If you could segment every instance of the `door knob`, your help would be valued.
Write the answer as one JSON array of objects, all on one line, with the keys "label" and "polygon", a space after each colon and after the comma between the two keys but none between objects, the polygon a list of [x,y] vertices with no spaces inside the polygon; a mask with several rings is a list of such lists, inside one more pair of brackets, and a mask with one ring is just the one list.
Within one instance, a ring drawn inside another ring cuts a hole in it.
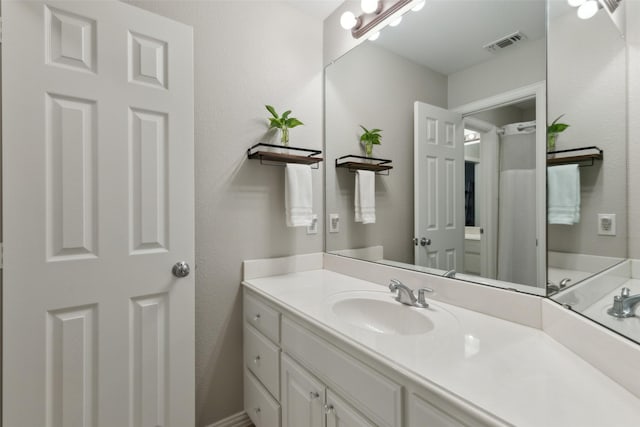
[{"label": "door knob", "polygon": [[416,246],[418,246],[419,240],[417,237],[414,237],[412,240],[413,244]]},{"label": "door knob", "polygon": [[173,266],[172,271],[173,275],[178,278],[182,278],[188,276],[190,272],[190,268],[187,262],[183,261],[179,261]]},{"label": "door knob", "polygon": [[420,245],[423,246],[427,246],[431,245],[431,239],[428,239],[424,237],[423,236],[420,240]]}]

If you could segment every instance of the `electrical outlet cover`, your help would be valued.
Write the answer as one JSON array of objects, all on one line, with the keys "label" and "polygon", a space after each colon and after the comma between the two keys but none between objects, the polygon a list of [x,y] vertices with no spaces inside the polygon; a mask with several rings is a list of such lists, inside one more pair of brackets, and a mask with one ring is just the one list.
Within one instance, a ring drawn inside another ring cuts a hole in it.
[{"label": "electrical outlet cover", "polygon": [[605,235],[616,236],[616,214],[598,214],[598,235]]},{"label": "electrical outlet cover", "polygon": [[332,233],[338,233],[339,231],[339,214],[335,213],[333,214],[329,214],[329,232]]},{"label": "electrical outlet cover", "polygon": [[317,214],[313,214],[312,217],[312,221],[311,225],[307,226],[307,233],[308,235],[317,234],[318,232],[318,218]]}]

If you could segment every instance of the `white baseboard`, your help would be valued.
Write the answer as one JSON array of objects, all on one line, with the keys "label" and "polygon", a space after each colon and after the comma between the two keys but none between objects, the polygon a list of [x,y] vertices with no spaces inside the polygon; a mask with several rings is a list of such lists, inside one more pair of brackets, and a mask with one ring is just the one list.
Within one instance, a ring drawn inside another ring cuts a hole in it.
[{"label": "white baseboard", "polygon": [[238,413],[205,427],[247,427],[252,426],[252,422],[246,412],[243,411]]}]

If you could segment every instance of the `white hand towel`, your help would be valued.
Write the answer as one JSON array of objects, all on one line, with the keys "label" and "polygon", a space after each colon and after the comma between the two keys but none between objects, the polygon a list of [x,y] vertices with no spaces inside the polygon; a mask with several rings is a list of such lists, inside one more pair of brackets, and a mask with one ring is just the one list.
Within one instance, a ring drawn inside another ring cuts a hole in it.
[{"label": "white hand towel", "polygon": [[570,225],[579,223],[580,219],[580,178],[578,164],[555,166],[547,168],[548,186],[548,224],[561,224]]},{"label": "white hand towel", "polygon": [[299,164],[287,164],[285,170],[285,200],[286,222],[287,226],[292,227],[308,226],[312,224],[312,178],[310,166]]},{"label": "white hand towel", "polygon": [[371,171],[365,171],[357,170],[355,177],[355,222],[360,222],[364,224],[370,224],[375,223],[376,219],[375,210],[375,173]]}]

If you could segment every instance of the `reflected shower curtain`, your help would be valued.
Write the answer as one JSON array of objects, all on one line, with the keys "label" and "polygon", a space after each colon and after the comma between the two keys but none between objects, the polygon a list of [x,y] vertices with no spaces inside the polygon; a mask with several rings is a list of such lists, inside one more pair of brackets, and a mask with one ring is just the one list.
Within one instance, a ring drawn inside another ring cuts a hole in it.
[{"label": "reflected shower curtain", "polygon": [[536,286],[537,282],[536,214],[535,159],[535,126],[524,131],[518,130],[526,123],[516,123],[504,127],[505,132],[500,139],[500,172],[499,195],[498,252],[498,280]]}]

